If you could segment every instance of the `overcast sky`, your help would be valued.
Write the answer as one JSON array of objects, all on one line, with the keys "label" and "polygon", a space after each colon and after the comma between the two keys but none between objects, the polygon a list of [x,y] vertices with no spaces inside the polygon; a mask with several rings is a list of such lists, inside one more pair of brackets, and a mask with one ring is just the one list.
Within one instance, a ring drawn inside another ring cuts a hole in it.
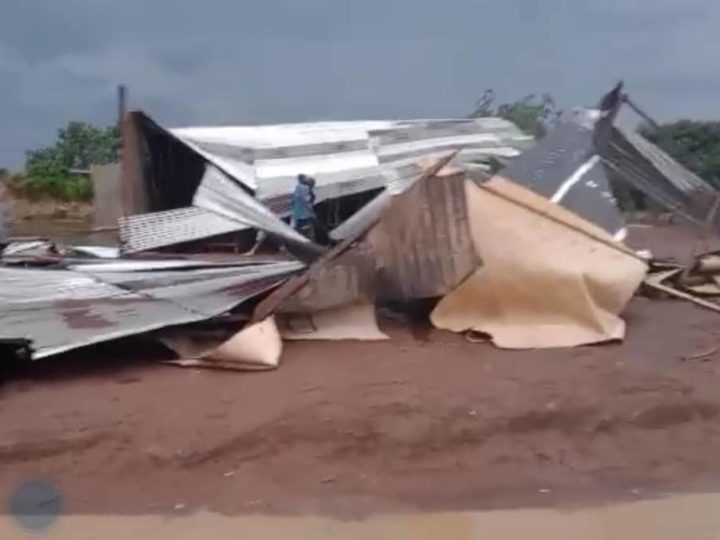
[{"label": "overcast sky", "polygon": [[143,108],[165,125],[264,123],[324,119],[366,119],[461,116],[467,113],[484,88],[492,87],[507,100],[532,92],[550,92],[563,107],[592,103],[619,78],[625,78],[629,92],[657,118],[717,117],[720,91],[720,2],[709,0],[280,0],[0,0],[0,165],[20,166],[26,150],[52,143],[57,128],[71,120],[110,124],[115,118],[115,86],[122,81],[129,86],[132,107]]}]

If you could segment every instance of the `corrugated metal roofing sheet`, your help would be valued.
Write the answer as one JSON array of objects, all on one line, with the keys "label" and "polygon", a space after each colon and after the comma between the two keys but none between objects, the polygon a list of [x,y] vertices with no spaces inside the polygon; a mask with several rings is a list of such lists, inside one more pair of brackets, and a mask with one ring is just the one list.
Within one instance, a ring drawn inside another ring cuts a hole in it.
[{"label": "corrugated metal roofing sheet", "polygon": [[[525,135],[512,123],[496,118],[395,121],[324,122],[267,126],[211,127],[182,128],[169,131],[218,167],[200,186],[193,207],[123,218],[120,222],[123,250],[128,253],[143,251],[254,227],[269,230],[269,217],[255,210],[254,217],[239,218],[247,213],[246,195],[223,171],[255,191],[256,198],[274,215],[284,217],[290,213],[291,195],[299,173],[311,174],[316,180],[316,204],[326,200],[386,187],[393,193],[401,191],[422,173],[417,163],[421,159],[443,158],[451,151],[459,149],[455,162],[470,165],[493,156],[513,157],[532,144],[532,138]],[[281,234],[290,237],[291,233],[284,228]],[[283,226],[274,221],[274,231]]]},{"label": "corrugated metal roofing sheet", "polygon": [[697,223],[704,221],[718,196],[717,189],[684,167],[657,146],[648,141],[639,134],[620,127],[614,127],[608,150],[604,157],[607,163],[620,178],[675,213]]},{"label": "corrugated metal roofing sheet", "polygon": [[248,225],[275,235],[287,241],[302,245],[310,245],[310,241],[280,219],[264,205],[248,193],[234,180],[214,166],[208,166],[193,201],[194,205],[205,210],[210,211],[228,220],[233,221],[241,225]]},{"label": "corrugated metal roofing sheet", "polygon": [[251,196],[234,180],[214,166],[209,165],[194,198],[194,206],[173,210],[144,214],[122,218],[120,222],[120,236],[123,254],[144,251],[251,228],[259,229],[275,235],[287,241],[302,245],[311,245],[310,241],[280,219],[273,211]]},{"label": "corrugated metal roofing sheet", "polygon": [[[404,166],[424,157],[447,153],[462,148],[457,161],[464,162],[484,159],[490,156],[515,156],[532,144],[532,138],[525,135],[512,123],[499,118],[455,119],[387,121],[327,122],[262,126],[210,127],[171,129],[171,133],[256,192],[257,197],[262,200],[291,192],[298,173],[312,175],[317,181],[318,202],[324,199],[381,187],[387,170]],[[353,187],[339,187],[347,183],[356,183]]]},{"label": "corrugated metal roofing sheet", "polygon": [[597,111],[585,109],[565,117],[534,146],[501,170],[498,175],[532,190],[604,229],[619,240],[623,239],[626,232],[624,219],[612,192],[601,156],[606,150],[606,141],[612,126],[612,119],[609,111]]},{"label": "corrugated metal roofing sheet", "polygon": [[193,206],[171,210],[123,217],[119,219],[121,249],[125,253],[133,253],[155,249],[162,247],[233,232],[247,227],[248,225],[233,221],[204,209]]},{"label": "corrugated metal roofing sheet", "polygon": [[679,189],[687,193],[697,190],[713,191],[712,186],[707,182],[683,166],[660,148],[646,139],[638,133],[620,127],[615,128],[622,133],[635,147],[639,153],[649,161],[675,186]]},{"label": "corrugated metal roofing sheet", "polygon": [[42,358],[91,344],[171,326],[200,321],[219,315],[252,297],[274,286],[303,267],[300,263],[284,262],[247,266],[197,269],[117,272],[90,272],[48,269],[25,269],[0,267],[0,338],[28,338],[33,342],[34,358]]},{"label": "corrugated metal roofing sheet", "polygon": [[[464,184],[467,180],[463,172],[421,179],[402,193],[384,198],[359,222],[370,223],[380,216],[379,220],[366,234],[357,249],[359,253],[366,253],[375,266],[376,294],[383,300],[406,300],[441,296],[451,291],[480,265],[480,256],[476,253],[470,234]],[[359,230],[365,227],[358,224]]]}]

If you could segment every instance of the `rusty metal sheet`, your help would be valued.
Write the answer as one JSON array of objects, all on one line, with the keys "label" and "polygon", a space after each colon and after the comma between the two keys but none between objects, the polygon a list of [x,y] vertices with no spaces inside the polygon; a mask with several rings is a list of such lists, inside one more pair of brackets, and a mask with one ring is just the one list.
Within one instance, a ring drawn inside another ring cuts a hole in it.
[{"label": "rusty metal sheet", "polygon": [[[380,216],[374,216],[363,222],[363,226],[354,228],[352,234],[345,237],[342,241],[312,263],[306,271],[288,280],[257,305],[253,313],[252,322],[258,322],[263,320],[274,312],[285,302],[318,276],[329,263],[344,254],[360,237],[366,231],[375,224]],[[422,187],[427,180],[433,178],[449,164],[458,153],[453,152],[427,167],[415,184]],[[465,219],[467,229],[467,216]]]},{"label": "rusty metal sheet", "polygon": [[46,357],[88,345],[171,326],[201,321],[214,317],[271,288],[302,268],[300,263],[282,262],[252,265],[149,271],[107,272],[89,272],[54,269],[32,269],[0,267],[0,340],[26,339],[31,341],[35,359]]},{"label": "rusty metal sheet", "polygon": [[311,276],[307,284],[279,306],[277,313],[309,313],[333,308],[355,302],[362,298],[367,301],[374,302],[375,295],[373,275],[374,271],[373,261],[351,249],[323,265],[315,275]]},{"label": "rusty metal sheet", "polygon": [[466,178],[464,173],[421,178],[405,192],[393,197],[375,226],[369,230],[359,248],[375,261],[375,276],[378,298],[385,300],[406,300],[441,296],[451,291],[478,267],[481,261],[474,248],[470,233],[464,186]]}]

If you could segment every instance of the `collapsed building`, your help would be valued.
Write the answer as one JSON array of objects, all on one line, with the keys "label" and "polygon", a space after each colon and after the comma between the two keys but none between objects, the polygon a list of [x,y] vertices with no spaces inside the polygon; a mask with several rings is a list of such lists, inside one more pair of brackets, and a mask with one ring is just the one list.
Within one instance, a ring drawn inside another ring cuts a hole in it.
[{"label": "collapsed building", "polygon": [[[624,181],[682,217],[701,225],[713,225],[719,193],[643,138],[613,124],[624,100],[620,84],[594,108],[573,110],[536,143],[504,119],[423,120],[399,122],[341,122],[277,126],[164,129],[142,113],[132,115],[127,200],[134,213],[120,220],[120,245],[116,253],[76,250],[40,267],[30,248],[6,251],[0,271],[0,341],[29,343],[37,359],[95,343],[150,331],[192,365],[277,365],[283,339],[384,339],[374,319],[377,303],[432,300],[429,318],[435,327],[456,332],[477,332],[504,348],[564,347],[622,339],[626,331],[621,311],[647,276],[648,260],[624,245],[627,229],[611,188],[612,181]],[[317,206],[329,229],[326,245],[316,245],[286,223],[295,176],[302,171],[317,178]],[[183,251],[180,247],[229,234],[252,235],[261,230],[288,247],[289,254],[216,259]],[[188,329],[210,321],[229,329],[221,338],[187,340]]]},{"label": "collapsed building", "polygon": [[422,160],[440,159],[449,152],[458,150],[457,158],[470,174],[482,176],[506,161],[519,155],[533,144],[533,140],[508,121],[498,118],[357,122],[330,122],[268,126],[200,127],[165,130],[142,113],[131,114],[129,159],[131,172],[128,202],[131,216],[121,221],[121,240],[124,251],[130,253],[251,229],[253,225],[222,217],[199,192],[209,165],[280,218],[288,217],[295,178],[301,172],[316,179],[316,211],[329,229],[339,225],[380,192],[400,190],[420,174]]}]

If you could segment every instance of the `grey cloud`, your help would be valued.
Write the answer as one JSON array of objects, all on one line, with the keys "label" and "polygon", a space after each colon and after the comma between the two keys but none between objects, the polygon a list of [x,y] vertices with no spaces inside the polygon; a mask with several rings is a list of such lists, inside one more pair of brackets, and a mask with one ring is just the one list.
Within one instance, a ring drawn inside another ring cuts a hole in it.
[{"label": "grey cloud", "polygon": [[80,53],[96,46],[100,41],[91,28],[85,25],[82,17],[77,17],[72,9],[73,0],[59,2],[43,0],[4,0],[3,5],[2,17],[0,17],[0,48],[21,54],[25,60],[31,63],[62,54]]},{"label": "grey cloud", "polygon": [[72,119],[106,123],[114,121],[114,86],[121,81],[129,85],[132,105],[145,108],[165,124],[284,122],[302,120],[465,115],[484,88],[493,87],[501,97],[510,99],[532,92],[550,92],[563,106],[591,103],[619,77],[624,77],[636,98],[660,118],[714,114],[720,60],[715,53],[720,43],[714,24],[720,14],[720,6],[712,0],[522,0],[500,2],[492,0],[367,0],[358,3],[335,0],[211,0],[201,3],[179,0],[5,0],[0,25],[0,124],[11,128],[0,132],[0,163],[21,164],[25,149],[51,143],[57,127]]}]

